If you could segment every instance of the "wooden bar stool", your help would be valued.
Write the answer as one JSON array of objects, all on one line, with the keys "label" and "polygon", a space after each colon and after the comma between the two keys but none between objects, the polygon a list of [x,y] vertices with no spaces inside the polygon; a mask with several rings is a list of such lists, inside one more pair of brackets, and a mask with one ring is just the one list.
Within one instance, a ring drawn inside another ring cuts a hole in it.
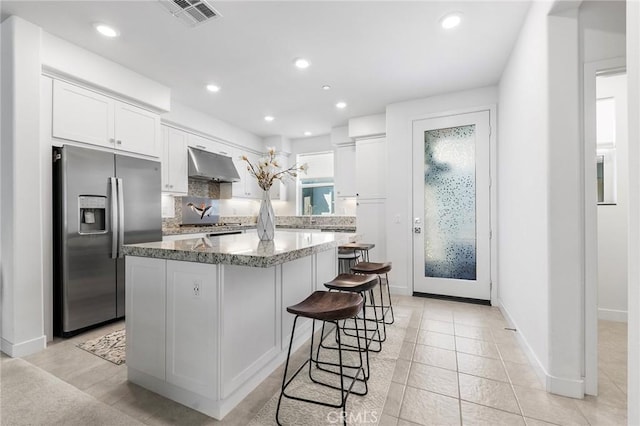
[{"label": "wooden bar stool", "polygon": [[[358,293],[363,297],[364,303],[362,311],[363,318],[356,317],[352,318],[356,323],[354,327],[346,327],[347,319],[343,321],[342,329],[347,336],[355,337],[358,341],[357,345],[348,344],[343,342],[341,346],[351,348],[344,350],[364,352],[366,362],[365,381],[370,377],[369,359],[369,352],[371,343],[375,341],[379,343],[379,348],[373,351],[378,353],[381,349],[380,332],[378,326],[378,322],[377,313],[374,308],[374,318],[367,318],[366,313],[366,307],[367,293],[371,299],[373,296],[373,290],[379,281],[379,277],[375,275],[340,274],[330,282],[323,284],[330,290],[354,293]],[[316,352],[316,361],[320,356],[320,349],[338,350],[336,347],[323,345],[322,339]],[[368,330],[367,325],[368,320],[375,324],[375,329]],[[362,331],[357,325],[357,320],[362,320],[363,326]],[[356,335],[348,334],[345,330],[356,330]],[[332,373],[333,371],[325,369],[318,365],[319,369]],[[364,339],[364,348],[360,343],[360,339]],[[324,324],[321,335],[324,339]],[[323,363],[336,366],[334,363]],[[378,339],[374,339],[377,333]],[[373,333],[369,336],[370,330]],[[361,330],[364,334],[359,334]]]},{"label": "wooden bar stool", "polygon": [[[388,273],[392,268],[391,262],[385,262],[381,263],[375,262],[361,262],[351,267],[352,272],[358,274],[377,274],[380,278],[380,290],[381,302],[380,307],[382,311],[382,316],[386,324],[393,324],[395,320],[391,298],[388,279]],[[385,305],[384,302],[382,287],[386,283],[388,300],[389,305]],[[387,323],[386,316],[387,311],[391,311],[391,321]],[[381,278],[384,273],[384,280]]]},{"label": "wooden bar stool", "polygon": [[[362,352],[359,350],[360,366],[347,366],[343,364],[343,353],[338,322],[357,316],[363,307],[364,301],[361,295],[356,293],[347,293],[316,291],[303,301],[295,305],[287,307],[288,312],[295,315],[285,367],[281,392],[278,402],[276,414],[276,422],[280,426],[279,413],[281,402],[283,397],[295,400],[335,408],[340,408],[344,426],[346,423],[345,411],[347,398],[350,393],[355,393],[353,387],[361,373],[365,389],[361,395],[365,395],[368,391],[363,364]],[[315,325],[316,320],[334,324],[337,330],[338,356],[338,362],[340,381],[340,386],[321,381],[312,375],[312,364],[314,343]],[[309,364],[309,378],[316,384],[335,389],[340,390],[340,403],[338,404],[286,394],[286,390],[289,385],[307,364]],[[291,351],[294,338],[296,324],[299,317],[312,318],[312,325],[311,344],[309,357],[296,371],[291,378],[287,381],[287,373],[291,355]],[[355,369],[353,376],[345,375],[344,368]],[[351,378],[351,384],[345,386],[345,378]]]},{"label": "wooden bar stool", "polygon": [[338,259],[339,263],[338,272],[341,273],[346,273],[350,272],[350,268],[357,263],[360,256],[360,254],[353,250],[347,249],[344,250],[339,248],[338,251]]},{"label": "wooden bar stool", "polygon": [[375,248],[375,244],[371,243],[361,243],[354,242],[350,243],[347,243],[339,246],[339,250],[348,251],[360,252],[363,262],[369,262],[369,250]]}]

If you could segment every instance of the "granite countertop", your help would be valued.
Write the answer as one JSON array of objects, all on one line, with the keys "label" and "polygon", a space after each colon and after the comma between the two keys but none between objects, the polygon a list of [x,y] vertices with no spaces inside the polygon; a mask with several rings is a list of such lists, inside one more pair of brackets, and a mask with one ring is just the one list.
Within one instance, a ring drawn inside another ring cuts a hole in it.
[{"label": "granite countertop", "polygon": [[189,234],[210,233],[224,231],[242,230],[251,229],[255,229],[256,225],[255,223],[251,224],[239,224],[235,225],[213,226],[206,226],[202,225],[192,226],[188,225],[175,228],[167,229],[163,230],[163,235],[174,235]]},{"label": "granite countertop", "polygon": [[269,242],[261,242],[256,233],[251,232],[242,234],[225,235],[214,237],[196,238],[126,245],[122,246],[124,255],[204,263],[238,265],[256,267],[270,267],[334,248],[341,244],[354,241],[356,234],[325,232],[320,233],[304,232],[276,232],[274,240]]},{"label": "granite countertop", "polygon": [[[220,226],[205,226],[201,225],[195,226],[182,226],[178,228],[166,229],[163,231],[163,235],[182,235],[208,233],[238,230],[248,230],[257,228],[254,222],[253,224],[230,225]],[[276,225],[276,228],[297,229],[317,229],[325,231],[347,232],[350,233],[356,232],[356,227],[351,225],[336,225],[314,224],[295,224],[289,225],[283,224],[281,225]]]}]

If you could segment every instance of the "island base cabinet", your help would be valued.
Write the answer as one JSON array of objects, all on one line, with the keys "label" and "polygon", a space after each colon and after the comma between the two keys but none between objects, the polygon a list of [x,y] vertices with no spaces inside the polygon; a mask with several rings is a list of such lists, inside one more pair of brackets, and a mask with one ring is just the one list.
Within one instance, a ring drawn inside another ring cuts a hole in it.
[{"label": "island base cabinet", "polygon": [[[332,248],[268,268],[190,262],[131,256],[126,256],[126,317],[128,378],[131,382],[220,420],[286,360],[293,317],[285,307],[298,303],[335,276],[337,266],[336,249]],[[311,323],[299,321],[293,346],[293,352],[310,338]]]},{"label": "island base cabinet", "polygon": [[217,342],[218,312],[214,307],[218,305],[218,265],[191,263],[168,260],[166,266],[167,286],[166,325],[166,381],[214,400],[218,398],[217,379],[217,360],[218,346]]},{"label": "island base cabinet", "polygon": [[165,330],[166,282],[165,265],[166,261],[158,259],[138,257],[126,257],[126,264],[125,281],[134,285],[127,285],[125,293],[126,329],[126,360],[127,366],[161,380],[165,380],[165,341],[166,334]]},{"label": "island base cabinet", "polygon": [[223,310],[222,355],[223,387],[223,398],[227,398],[245,382],[260,370],[280,352],[280,317],[277,313],[280,299],[280,287],[276,283],[276,268],[259,268],[229,265],[224,265],[223,302],[221,306]]}]

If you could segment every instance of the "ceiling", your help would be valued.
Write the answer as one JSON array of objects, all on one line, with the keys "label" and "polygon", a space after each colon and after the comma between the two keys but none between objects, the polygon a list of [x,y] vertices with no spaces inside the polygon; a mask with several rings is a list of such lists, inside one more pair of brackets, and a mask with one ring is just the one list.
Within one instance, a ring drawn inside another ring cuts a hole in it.
[{"label": "ceiling", "polygon": [[[2,17],[17,15],[60,37],[169,86],[174,100],[262,136],[281,135],[299,139],[306,130],[316,135],[329,133],[331,127],[346,124],[348,118],[384,112],[385,106],[395,102],[495,84],[499,79],[526,15],[530,2],[508,1],[435,2],[431,1],[210,1],[223,16],[193,28],[185,26],[156,1],[48,1],[2,1]],[[440,17],[452,11],[462,12],[462,24],[454,30],[444,30],[439,24]],[[121,34],[116,39],[106,39],[92,28],[97,21],[116,26]],[[312,66],[301,71],[292,64],[298,56],[308,59]],[[222,87],[218,94],[204,90],[208,82]],[[334,106],[340,100],[349,105],[341,111]],[[276,119],[269,123],[262,118],[270,114]],[[326,83],[332,90],[321,90]]]}]

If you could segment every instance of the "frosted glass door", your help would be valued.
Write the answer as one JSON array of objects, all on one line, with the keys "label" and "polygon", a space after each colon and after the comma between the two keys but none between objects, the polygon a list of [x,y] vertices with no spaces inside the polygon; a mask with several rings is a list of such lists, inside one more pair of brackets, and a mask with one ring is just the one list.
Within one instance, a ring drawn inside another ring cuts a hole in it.
[{"label": "frosted glass door", "polygon": [[413,221],[414,241],[414,292],[487,300],[490,300],[490,268],[489,135],[489,111],[416,121],[413,130],[414,164],[414,217]]}]

